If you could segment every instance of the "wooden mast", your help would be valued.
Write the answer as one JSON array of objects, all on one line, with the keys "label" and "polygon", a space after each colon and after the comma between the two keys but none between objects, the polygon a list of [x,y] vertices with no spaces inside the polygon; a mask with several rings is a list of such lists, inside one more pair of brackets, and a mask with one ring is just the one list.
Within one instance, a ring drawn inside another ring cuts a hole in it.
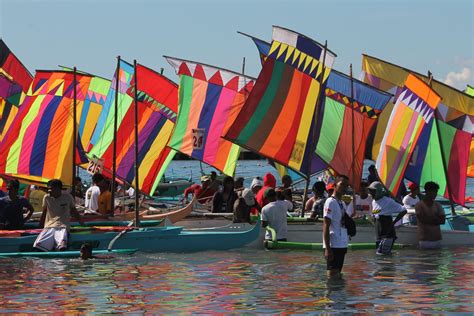
[{"label": "wooden mast", "polygon": [[115,202],[116,180],[115,182],[116,176],[116,163],[117,141],[117,137],[116,137],[118,121],[118,96],[119,92],[120,72],[120,65],[121,57],[117,55],[117,63],[115,80],[116,80],[115,87],[115,91],[114,114],[113,137],[113,156],[112,173],[111,196],[111,202],[112,210],[116,209],[115,208]]},{"label": "wooden mast", "polygon": [[[451,214],[455,217],[456,213],[453,201],[451,187],[447,171],[447,165],[444,150],[442,138],[440,132],[440,130],[438,120],[439,116],[436,108],[434,111],[435,126],[437,130],[438,140],[438,141],[440,145],[440,151],[442,160],[443,168],[445,176],[447,189],[451,208]],[[431,90],[432,84],[433,76],[431,72],[429,70],[428,73],[428,84]]]},{"label": "wooden mast", "polygon": [[134,87],[135,85],[134,94],[134,119],[135,127],[134,125],[135,143],[135,200],[135,225],[137,228],[140,224],[139,213],[139,191],[140,193],[139,186],[139,173],[138,154],[139,150],[138,137],[138,96],[137,73],[137,63],[134,59]]},{"label": "wooden mast", "polygon": [[351,95],[350,99],[351,105],[351,123],[352,127],[351,130],[352,136],[351,134],[352,148],[352,162],[351,166],[352,172],[352,207],[353,215],[356,215],[356,200],[355,202],[356,195],[355,190],[356,186],[356,182],[355,163],[356,158],[355,149],[355,113],[354,104],[353,99],[354,101],[354,94],[353,73],[352,64],[350,64],[350,73]]},{"label": "wooden mast", "polygon": [[76,160],[77,134],[77,93],[76,89],[77,89],[76,75],[77,71],[76,67],[73,67],[73,88],[74,86],[73,95],[73,128],[72,151],[72,181],[71,192],[73,200],[75,201],[75,188],[76,168]]},{"label": "wooden mast", "polygon": [[[327,40],[326,40],[323,48],[324,48],[322,64],[322,70],[321,75],[318,81],[319,81],[320,88],[318,94],[317,103],[313,120],[314,127],[312,133],[309,144],[311,151],[315,145],[315,139],[317,134],[316,125],[319,114],[320,114],[322,101],[321,98],[325,92],[322,86],[323,81],[325,72],[325,63],[327,51]],[[303,202],[301,214],[301,217],[304,217],[305,209],[305,205],[308,199],[307,197],[311,176],[311,161],[310,161],[307,168],[306,177],[306,183],[303,195]],[[314,151],[310,154],[315,155],[316,150],[314,147]]]}]

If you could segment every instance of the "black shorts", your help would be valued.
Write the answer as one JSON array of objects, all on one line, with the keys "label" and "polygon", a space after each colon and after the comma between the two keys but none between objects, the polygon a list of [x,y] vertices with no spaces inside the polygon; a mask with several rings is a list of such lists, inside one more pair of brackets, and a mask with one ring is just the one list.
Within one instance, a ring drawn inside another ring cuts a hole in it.
[{"label": "black shorts", "polygon": [[347,248],[331,248],[333,255],[333,257],[332,261],[327,261],[327,270],[337,270],[341,271],[344,263],[345,254],[347,253]]}]

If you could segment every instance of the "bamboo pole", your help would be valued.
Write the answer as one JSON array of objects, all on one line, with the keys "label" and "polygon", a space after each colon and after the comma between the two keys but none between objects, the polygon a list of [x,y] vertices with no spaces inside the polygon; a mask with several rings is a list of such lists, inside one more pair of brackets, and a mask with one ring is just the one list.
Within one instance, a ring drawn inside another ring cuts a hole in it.
[{"label": "bamboo pole", "polygon": [[76,76],[77,70],[75,66],[73,69],[73,84],[74,88],[73,93],[73,128],[72,151],[72,188],[71,192],[73,200],[75,201],[76,192],[75,191],[76,165],[76,160],[77,134],[77,123],[76,125],[77,119],[77,87]]},{"label": "bamboo pole", "polygon": [[[322,84],[325,72],[325,63],[327,51],[328,51],[327,46],[327,41],[325,41],[324,48],[322,64],[321,63],[322,70],[321,75],[319,79],[319,83],[320,87],[318,94],[316,110],[313,119],[314,126],[312,135],[311,136],[309,146],[312,151],[316,144],[315,144],[317,132],[317,121],[320,114],[321,109],[322,101],[321,99],[325,92],[322,86]],[[311,161],[310,161],[307,168],[306,177],[306,183],[304,191],[303,202],[302,208],[301,217],[304,217],[305,209],[305,205],[308,199],[307,197],[311,176]],[[315,147],[313,152],[311,152],[314,156],[315,152]]]},{"label": "bamboo pole", "polygon": [[139,173],[138,154],[139,150],[138,137],[138,96],[137,73],[137,63],[134,59],[134,83],[135,87],[134,92],[134,118],[135,124],[134,128],[135,140],[135,227],[139,227],[140,223],[139,214],[139,209],[140,205],[139,200]]},{"label": "bamboo pole", "polygon": [[112,175],[111,198],[111,204],[113,211],[115,208],[115,193],[116,187],[115,189],[116,183],[116,163],[117,141],[117,137],[116,137],[118,121],[118,96],[119,92],[120,70],[120,63],[121,57],[117,56],[116,78],[115,89],[114,115],[113,136],[113,154]]},{"label": "bamboo pole", "polygon": [[356,215],[356,203],[355,199],[356,197],[355,190],[356,186],[355,171],[355,158],[356,160],[355,151],[355,115],[354,110],[355,112],[353,98],[354,100],[354,92],[353,75],[352,64],[350,64],[350,74],[351,92],[351,96],[350,100],[351,104],[351,123],[352,127],[351,129],[352,137],[351,135],[352,147],[352,164],[351,168],[352,172],[352,198],[353,216]]},{"label": "bamboo pole", "polygon": [[[447,165],[444,151],[442,137],[441,137],[439,125],[438,120],[439,116],[438,115],[437,109],[435,109],[434,112],[435,113],[434,118],[435,122],[435,126],[437,130],[438,139],[440,146],[440,151],[442,160],[443,168],[445,176],[448,193],[451,209],[451,213],[453,216],[457,215],[454,206],[451,187],[447,171]],[[428,84],[431,90],[432,84],[433,76],[431,72],[429,70],[428,73]]]}]

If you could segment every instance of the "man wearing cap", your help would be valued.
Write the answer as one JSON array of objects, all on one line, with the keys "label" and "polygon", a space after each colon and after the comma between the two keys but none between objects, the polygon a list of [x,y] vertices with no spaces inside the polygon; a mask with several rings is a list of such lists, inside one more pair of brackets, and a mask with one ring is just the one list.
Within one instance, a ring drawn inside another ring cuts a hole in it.
[{"label": "man wearing cap", "polygon": [[198,184],[194,184],[187,188],[184,192],[184,198],[185,202],[188,202],[188,197],[190,193],[191,195],[196,197],[199,203],[204,204],[212,200],[212,198],[216,191],[211,186],[212,181],[210,176],[205,175],[200,178],[202,186]]},{"label": "man wearing cap", "polygon": [[416,217],[413,211],[415,207],[415,206],[420,200],[418,196],[420,193],[419,187],[416,183],[412,182],[409,182],[408,186],[409,192],[410,190],[409,194],[405,195],[403,198],[402,202],[404,206],[407,210],[412,210],[412,212],[407,213],[403,218],[402,221],[403,224],[409,224],[416,225]]},{"label": "man wearing cap", "polygon": [[325,202],[324,206],[323,233],[323,245],[325,258],[327,262],[327,276],[335,276],[339,275],[343,267],[345,255],[347,251],[348,243],[349,239],[347,231],[343,224],[344,213],[346,212],[344,203],[341,199],[343,195],[346,191],[348,186],[348,177],[341,175],[336,177],[334,192]]},{"label": "man wearing cap", "polygon": [[[370,184],[368,188],[369,192],[373,199],[372,204],[372,212],[375,219],[375,226],[377,239],[376,242],[377,254],[390,254],[396,236],[394,225],[397,222],[407,213],[406,209],[391,198],[386,196],[384,187],[382,183],[378,181],[375,181]],[[394,221],[392,218],[394,215],[397,215]]]},{"label": "man wearing cap", "polygon": [[[277,195],[275,189],[271,188],[265,189],[264,195],[265,199],[269,202],[262,208],[261,218],[263,227],[269,226],[275,230],[276,234],[276,239],[279,241],[287,241],[287,210],[283,203],[279,203],[277,200]],[[271,240],[272,238],[271,233],[267,230],[265,237],[266,240]]]},{"label": "man wearing cap", "polygon": [[433,249],[440,248],[442,238],[440,225],[445,223],[445,214],[441,205],[435,201],[439,187],[437,183],[431,181],[426,183],[424,187],[425,191],[425,195],[423,199],[415,205],[415,210],[417,221],[417,232],[419,243],[419,247],[422,249]]}]

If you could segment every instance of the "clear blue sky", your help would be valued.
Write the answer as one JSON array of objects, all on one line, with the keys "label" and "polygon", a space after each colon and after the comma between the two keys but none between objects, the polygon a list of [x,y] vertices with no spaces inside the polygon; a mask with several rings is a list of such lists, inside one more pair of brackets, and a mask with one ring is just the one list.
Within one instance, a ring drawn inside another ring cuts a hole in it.
[{"label": "clear blue sky", "polygon": [[361,67],[361,54],[366,53],[424,73],[430,69],[438,80],[448,81],[459,88],[464,88],[466,83],[474,84],[474,0],[426,1],[413,0],[393,1],[374,0],[350,1],[302,1],[298,0],[274,1],[247,0],[243,1],[151,1],[98,1],[84,0],[42,1],[0,0],[0,36],[30,70],[55,68],[59,64],[72,66],[76,65],[79,69],[109,78],[113,75],[117,55],[131,62],[136,58],[138,62],[157,70],[164,66],[165,74],[176,81],[176,77],[163,58],[163,54],[202,62],[234,70],[240,70],[243,56],[247,59],[246,74],[257,76],[260,68],[255,47],[251,41],[235,32],[239,30],[271,41],[271,25],[278,25],[295,30],[321,42],[327,40],[330,48],[338,54],[334,68],[348,73],[349,64],[353,62],[355,74],[359,74]]}]

